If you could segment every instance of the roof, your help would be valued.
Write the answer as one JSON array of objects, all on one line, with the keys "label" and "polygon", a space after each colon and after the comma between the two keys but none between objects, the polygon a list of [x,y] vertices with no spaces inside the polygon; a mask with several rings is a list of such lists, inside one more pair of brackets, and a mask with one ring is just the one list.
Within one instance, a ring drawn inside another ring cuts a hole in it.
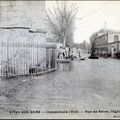
[{"label": "roof", "polygon": [[106,33],[97,33],[97,38],[101,37],[102,36],[108,34]]},{"label": "roof", "polygon": [[120,32],[110,32],[112,33],[107,33],[110,34],[120,34]]},{"label": "roof", "polygon": [[105,33],[98,33],[97,38],[98,38],[104,35],[109,34],[120,34],[120,32],[108,32],[110,33],[107,32]]}]

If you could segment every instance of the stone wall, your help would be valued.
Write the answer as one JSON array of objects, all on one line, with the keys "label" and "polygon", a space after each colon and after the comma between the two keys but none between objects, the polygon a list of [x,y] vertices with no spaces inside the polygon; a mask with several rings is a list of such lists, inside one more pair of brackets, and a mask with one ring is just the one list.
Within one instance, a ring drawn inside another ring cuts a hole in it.
[{"label": "stone wall", "polygon": [[[13,68],[12,69],[19,74],[27,74],[29,71],[28,67],[29,69],[30,66],[34,66],[43,61],[46,55],[46,48],[37,47],[36,45],[41,44],[45,44],[46,42],[46,34],[45,29],[46,29],[44,21],[45,13],[45,1],[24,1],[20,0],[22,1],[0,1],[0,64],[0,68],[2,68],[8,69],[9,66]],[[34,31],[37,29],[41,29],[41,32],[32,32],[33,33],[29,32],[32,30]],[[31,44],[29,48],[27,44]],[[4,68],[6,67],[7,65],[7,68]],[[2,63],[2,67],[1,65]]]},{"label": "stone wall", "polygon": [[33,29],[39,29],[37,28],[45,29],[44,19],[45,15],[45,1],[0,1],[0,27],[29,27]]},{"label": "stone wall", "polygon": [[40,68],[41,66],[41,70],[44,69],[45,65],[45,60],[44,60],[46,56],[46,47],[41,47],[43,46],[41,45],[46,43],[46,39],[45,36],[46,32],[44,31],[37,31],[29,32],[32,31],[28,28],[22,27],[4,27],[0,28],[0,36],[1,34],[0,41],[0,62],[3,63],[1,67],[1,69],[8,69],[9,66],[11,68],[9,69],[14,69],[14,71],[21,75],[22,74],[29,74],[29,69],[30,67],[34,67],[39,65]]}]

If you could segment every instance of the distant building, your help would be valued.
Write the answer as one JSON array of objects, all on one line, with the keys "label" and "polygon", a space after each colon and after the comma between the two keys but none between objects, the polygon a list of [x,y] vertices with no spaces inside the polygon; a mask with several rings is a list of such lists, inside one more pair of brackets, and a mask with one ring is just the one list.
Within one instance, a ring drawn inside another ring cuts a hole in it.
[{"label": "distant building", "polygon": [[95,53],[99,55],[104,56],[104,55],[107,56],[107,55],[110,56],[111,56],[116,53],[120,51],[120,32],[104,32],[102,33],[98,33],[98,34],[95,38],[94,43],[95,41]]},{"label": "distant building", "polygon": [[78,48],[82,50],[81,51],[84,53],[86,53],[90,52],[90,44],[85,41],[81,42],[83,43],[74,43],[73,47],[74,46]]}]

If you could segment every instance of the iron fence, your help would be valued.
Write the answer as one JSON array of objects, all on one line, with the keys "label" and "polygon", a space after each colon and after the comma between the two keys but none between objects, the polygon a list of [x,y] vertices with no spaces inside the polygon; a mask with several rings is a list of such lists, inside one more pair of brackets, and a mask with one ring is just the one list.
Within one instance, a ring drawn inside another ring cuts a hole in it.
[{"label": "iron fence", "polygon": [[0,76],[3,77],[10,77],[24,75],[28,75],[32,74],[33,75],[42,74],[56,69],[57,65],[56,64],[56,49],[55,45],[45,44],[33,44],[21,43],[17,43],[11,42],[13,43],[0,43]]}]

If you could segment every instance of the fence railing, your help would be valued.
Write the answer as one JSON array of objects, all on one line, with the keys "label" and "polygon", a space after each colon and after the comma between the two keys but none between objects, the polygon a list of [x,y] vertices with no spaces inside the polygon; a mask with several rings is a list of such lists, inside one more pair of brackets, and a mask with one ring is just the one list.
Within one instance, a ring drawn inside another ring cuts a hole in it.
[{"label": "fence railing", "polygon": [[24,75],[28,75],[32,74],[35,75],[45,73],[56,69],[57,65],[56,64],[56,47],[55,45],[45,44],[34,44],[20,43],[16,43],[12,42],[14,43],[0,43],[0,76],[3,77],[8,77]]}]

